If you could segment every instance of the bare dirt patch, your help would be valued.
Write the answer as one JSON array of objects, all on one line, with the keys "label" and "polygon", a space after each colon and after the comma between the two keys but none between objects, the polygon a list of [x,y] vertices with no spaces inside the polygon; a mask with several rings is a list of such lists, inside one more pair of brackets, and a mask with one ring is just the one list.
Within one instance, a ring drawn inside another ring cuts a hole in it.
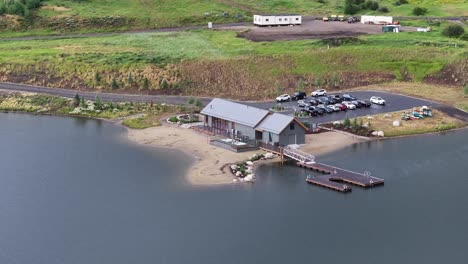
[{"label": "bare dirt patch", "polygon": [[[344,37],[350,37],[369,34],[378,34],[382,33],[381,29],[382,25],[374,25],[355,23],[350,24],[346,22],[326,22],[305,18],[302,25],[298,26],[263,27],[251,27],[246,31],[239,33],[238,36],[254,41],[267,41],[286,40],[309,39],[322,39]],[[417,29],[413,27],[402,27],[402,31],[414,31]]]},{"label": "bare dirt patch", "polygon": [[42,6],[41,9],[48,10],[50,10],[58,12],[70,11],[71,9],[66,7],[60,6],[54,6],[44,5],[46,6]]}]

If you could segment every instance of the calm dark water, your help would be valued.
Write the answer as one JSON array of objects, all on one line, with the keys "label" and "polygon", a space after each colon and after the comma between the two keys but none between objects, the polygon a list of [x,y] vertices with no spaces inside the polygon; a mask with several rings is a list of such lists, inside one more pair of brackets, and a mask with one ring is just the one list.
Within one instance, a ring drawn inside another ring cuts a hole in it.
[{"label": "calm dark water", "polygon": [[0,263],[80,264],[175,263],[460,263],[466,263],[468,239],[468,130],[435,135],[415,137],[362,144],[325,156],[320,160],[357,170],[366,169],[387,181],[384,187],[368,190],[354,188],[351,194],[342,194],[306,184],[304,180],[308,172],[293,166],[268,165],[260,167],[257,173],[259,180],[253,185],[239,185],[219,187],[192,187],[186,184],[183,175],[193,160],[179,152],[136,146],[125,141],[124,129],[108,123],[92,120],[0,113]]}]

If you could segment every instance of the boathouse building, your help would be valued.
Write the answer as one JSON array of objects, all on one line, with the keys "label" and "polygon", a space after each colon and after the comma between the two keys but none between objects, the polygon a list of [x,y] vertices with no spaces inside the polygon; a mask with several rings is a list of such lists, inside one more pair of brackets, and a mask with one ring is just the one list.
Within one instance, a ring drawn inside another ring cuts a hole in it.
[{"label": "boathouse building", "polygon": [[229,134],[237,138],[241,138],[258,141],[276,146],[284,146],[294,144],[305,144],[305,135],[308,129],[299,121],[295,117],[277,113],[243,104],[217,98],[214,98],[201,112],[204,116],[204,126],[220,134]]}]

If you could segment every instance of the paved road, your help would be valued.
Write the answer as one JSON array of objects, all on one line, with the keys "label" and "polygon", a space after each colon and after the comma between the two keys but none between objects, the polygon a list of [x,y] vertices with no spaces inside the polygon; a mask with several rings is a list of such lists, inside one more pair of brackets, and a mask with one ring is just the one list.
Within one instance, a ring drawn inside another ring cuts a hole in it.
[{"label": "paved road", "polygon": [[[468,113],[455,108],[427,100],[401,95],[378,91],[358,91],[349,93],[359,98],[368,99],[372,96],[380,96],[386,100],[386,106],[373,105],[369,108],[364,108],[338,112],[316,117],[300,118],[300,120],[318,124],[342,120],[346,117],[351,118],[362,116],[398,111],[424,105],[432,108],[436,108],[452,116],[468,122]],[[30,92],[47,94],[71,98],[77,93],[89,100],[94,100],[97,94],[102,101],[117,102],[133,102],[179,104],[186,104],[190,97],[184,96],[145,95],[118,94],[80,91],[19,84],[5,83],[0,83],[0,88],[5,90]],[[277,103],[273,101],[267,102],[242,102],[245,104],[264,109],[269,109]],[[282,104],[286,109],[285,114],[293,114],[295,110],[300,110],[296,102],[287,102]],[[204,97],[198,97],[204,105],[208,104],[212,98]]]},{"label": "paved road", "polygon": [[[153,95],[138,95],[124,94],[106,93],[82,91],[36,86],[19,84],[7,83],[0,83],[0,89],[15,91],[31,92],[38,93],[47,94],[64,97],[73,98],[77,93],[81,96],[88,100],[94,100],[97,95],[102,101],[111,102],[138,102],[151,103],[182,104],[186,104],[190,97],[186,96],[175,96]],[[204,105],[208,104],[212,98],[198,97]]]}]

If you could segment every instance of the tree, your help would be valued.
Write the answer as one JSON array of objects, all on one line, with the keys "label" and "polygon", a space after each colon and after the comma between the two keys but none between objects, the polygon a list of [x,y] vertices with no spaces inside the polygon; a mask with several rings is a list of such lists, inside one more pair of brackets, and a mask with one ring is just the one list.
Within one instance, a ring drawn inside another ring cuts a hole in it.
[{"label": "tree", "polygon": [[144,90],[148,89],[149,87],[149,80],[145,77],[143,80],[143,84],[142,85]]},{"label": "tree", "polygon": [[41,0],[26,0],[25,3],[27,8],[29,9],[33,9],[38,8],[41,4]]},{"label": "tree", "polygon": [[111,87],[113,90],[118,88],[118,84],[115,78],[113,78],[111,83]]},{"label": "tree", "polygon": [[12,5],[8,5],[8,13],[17,15],[22,16],[25,14],[25,8],[19,1],[15,1]]},{"label": "tree", "polygon": [[299,92],[303,92],[304,90],[304,81],[301,79],[299,79],[299,82],[298,80],[296,90]]},{"label": "tree", "polygon": [[190,97],[187,102],[188,104],[193,105],[195,103],[195,99],[192,97]]},{"label": "tree", "polygon": [[133,80],[131,72],[130,74],[129,72],[127,80],[128,84],[132,85],[133,84]]},{"label": "tree", "polygon": [[97,73],[96,71],[95,76],[95,80],[98,84],[101,80],[101,77],[98,71]]},{"label": "tree", "polygon": [[85,108],[87,107],[86,104],[84,97],[81,97],[80,100],[80,107]]},{"label": "tree", "polygon": [[80,101],[81,101],[80,97],[78,93],[76,93],[74,97],[74,106],[76,107],[80,105]]},{"label": "tree", "polygon": [[203,104],[198,98],[197,100],[196,98],[195,105],[197,108],[201,108],[203,105]]},{"label": "tree", "polygon": [[464,29],[462,26],[458,25],[450,25],[443,29],[442,35],[448,37],[453,38],[457,38],[463,35],[464,33]]},{"label": "tree", "polygon": [[419,7],[415,7],[413,10],[413,14],[417,16],[422,16],[426,14],[428,10],[426,9],[428,8]]},{"label": "tree", "polygon": [[101,110],[102,108],[102,104],[100,99],[99,96],[96,95],[95,100],[95,105],[96,109]]},{"label": "tree", "polygon": [[7,9],[5,5],[6,4],[0,3],[0,15],[2,15],[6,13],[7,11]]},{"label": "tree", "polygon": [[169,85],[168,81],[164,78],[161,80],[160,87],[162,89],[168,89],[170,85]]},{"label": "tree", "polygon": [[351,124],[351,122],[349,118],[347,116],[344,120],[343,124],[344,126],[344,128],[350,128]]}]

